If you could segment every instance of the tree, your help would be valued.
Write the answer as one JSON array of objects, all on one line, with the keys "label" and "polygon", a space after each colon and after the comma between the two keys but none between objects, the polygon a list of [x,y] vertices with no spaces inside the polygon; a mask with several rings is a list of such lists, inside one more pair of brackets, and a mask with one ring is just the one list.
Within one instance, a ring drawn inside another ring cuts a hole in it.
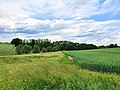
[{"label": "tree", "polygon": [[52,51],[52,47],[50,46],[48,46],[47,49],[48,52],[51,52]]},{"label": "tree", "polygon": [[22,40],[18,38],[16,38],[12,40],[11,43],[12,44],[16,45],[15,46],[15,47],[21,44],[22,42]]},{"label": "tree", "polygon": [[53,47],[52,50],[54,52],[58,51],[57,50],[57,47]]},{"label": "tree", "polygon": [[43,53],[48,51],[47,50],[47,49],[43,47],[42,50]]},{"label": "tree", "polygon": [[26,53],[27,54],[31,52],[32,48],[31,46],[27,45],[23,46],[23,50],[22,48],[23,53]]},{"label": "tree", "polygon": [[114,47],[118,47],[117,43],[116,45],[115,43]]},{"label": "tree", "polygon": [[32,48],[34,47],[35,43],[35,39],[30,39],[29,41],[29,45],[33,47]]},{"label": "tree", "polygon": [[15,50],[18,55],[22,54],[23,46],[22,45],[18,45]]},{"label": "tree", "polygon": [[33,53],[40,53],[40,47],[38,45],[34,45],[33,49]]}]

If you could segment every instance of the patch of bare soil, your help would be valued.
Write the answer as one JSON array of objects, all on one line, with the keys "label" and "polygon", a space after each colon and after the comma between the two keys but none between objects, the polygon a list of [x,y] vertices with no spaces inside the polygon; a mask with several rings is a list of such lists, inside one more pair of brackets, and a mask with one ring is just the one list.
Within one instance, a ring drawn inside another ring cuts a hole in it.
[{"label": "patch of bare soil", "polygon": [[70,56],[68,56],[68,60],[71,61],[75,60]]}]

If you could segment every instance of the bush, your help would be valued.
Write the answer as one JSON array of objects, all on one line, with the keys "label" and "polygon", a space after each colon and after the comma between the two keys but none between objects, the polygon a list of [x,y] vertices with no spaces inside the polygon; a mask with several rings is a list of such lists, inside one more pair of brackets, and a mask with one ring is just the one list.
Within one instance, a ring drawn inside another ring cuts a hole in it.
[{"label": "bush", "polygon": [[36,45],[34,45],[33,49],[33,53],[40,53],[40,47]]},{"label": "bush", "polygon": [[47,50],[47,49],[43,47],[42,50],[43,53],[48,51]]},{"label": "bush", "polygon": [[60,51],[60,46],[58,45],[56,45],[57,51]]},{"label": "bush", "polygon": [[50,46],[48,46],[47,49],[48,52],[51,52],[52,51],[52,47]]},{"label": "bush", "polygon": [[18,55],[22,54],[23,46],[22,45],[18,45],[15,50]]},{"label": "bush", "polygon": [[31,46],[27,45],[25,45],[22,50],[24,54],[25,53],[27,54],[31,52],[32,48]]},{"label": "bush", "polygon": [[53,52],[57,51],[57,47],[53,47],[52,50]]}]

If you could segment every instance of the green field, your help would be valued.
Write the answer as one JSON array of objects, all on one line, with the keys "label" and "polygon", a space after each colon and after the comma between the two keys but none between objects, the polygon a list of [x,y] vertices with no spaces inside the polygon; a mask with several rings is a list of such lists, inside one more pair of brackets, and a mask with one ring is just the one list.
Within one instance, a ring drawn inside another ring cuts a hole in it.
[{"label": "green field", "polygon": [[15,49],[14,45],[8,44],[3,44],[5,43],[1,44],[0,45],[0,56],[10,55],[14,55],[15,54],[14,47]]},{"label": "green field", "polygon": [[104,49],[90,50],[74,51],[66,51],[65,53],[68,55],[72,56],[77,64],[82,68],[91,70],[96,71],[107,72],[112,73],[116,73],[120,74],[120,48],[114,48],[112,49]]},{"label": "green field", "polygon": [[[0,90],[120,90],[120,76],[117,74],[112,74],[102,73],[90,71],[86,69],[82,69],[78,68],[74,62],[69,60],[68,59],[67,55],[61,52],[57,52],[43,53],[37,54],[19,55],[15,55],[15,53],[13,49],[11,49],[12,46],[5,48],[7,46],[1,45],[3,49],[0,49]],[[76,51],[76,52],[87,53],[91,52],[91,50],[89,51],[90,50],[86,51]],[[75,51],[73,52],[69,51],[71,52],[66,52],[64,53],[75,54]],[[79,56],[82,56],[80,55],[82,54],[78,53]],[[112,54],[114,55],[113,58],[114,58],[116,54]],[[111,53],[113,53],[110,49]],[[3,53],[1,52],[6,51]],[[115,50],[113,49],[112,49],[113,51]],[[107,64],[110,65],[110,63]],[[101,51],[102,53],[102,48]],[[8,56],[7,54],[8,52]]]}]

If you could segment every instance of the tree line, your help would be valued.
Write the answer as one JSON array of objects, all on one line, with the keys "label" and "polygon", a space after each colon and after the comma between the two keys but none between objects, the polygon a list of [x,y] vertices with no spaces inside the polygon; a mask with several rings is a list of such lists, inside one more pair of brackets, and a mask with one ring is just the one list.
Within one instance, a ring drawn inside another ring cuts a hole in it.
[{"label": "tree line", "polygon": [[57,41],[51,42],[50,40],[46,39],[25,39],[23,40],[18,38],[14,38],[11,42],[11,44],[14,44],[16,48],[16,52],[17,54],[26,53],[26,54],[31,52],[32,51],[34,53],[39,53],[40,51],[45,52],[51,52],[51,51],[53,52],[63,50],[86,50],[91,49],[106,48],[111,48],[118,47],[118,45],[116,44],[111,44],[108,46],[102,46],[104,45],[100,46],[97,46],[93,44],[88,44],[84,43],[80,44],[81,43],[76,43],[69,41]]},{"label": "tree line", "polygon": [[104,45],[98,47],[101,48],[115,48],[120,47],[116,44],[109,44],[111,45],[104,46]]}]

